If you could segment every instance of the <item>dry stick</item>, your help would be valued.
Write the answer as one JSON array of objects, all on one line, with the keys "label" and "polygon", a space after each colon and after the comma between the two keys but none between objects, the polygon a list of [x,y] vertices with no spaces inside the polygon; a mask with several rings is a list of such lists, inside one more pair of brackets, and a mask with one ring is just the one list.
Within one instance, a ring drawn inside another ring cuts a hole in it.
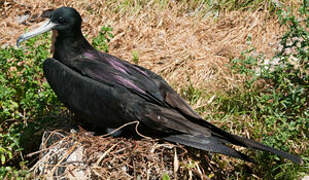
[{"label": "dry stick", "polygon": [[62,136],[63,136],[63,138],[57,141],[48,147],[46,148],[44,148],[35,152],[30,153],[25,156],[28,157],[32,157],[32,156],[48,150],[53,149],[56,145],[60,144],[58,143],[62,141],[66,138],[65,136],[61,134],[56,131],[52,131],[54,132],[51,132],[43,143],[47,143],[45,142],[49,140],[51,136],[56,134]]},{"label": "dry stick", "polygon": [[103,179],[105,178],[103,177],[102,177],[100,173],[99,173],[94,169],[91,170],[99,177]]},{"label": "dry stick", "polygon": [[97,160],[96,164],[98,167],[100,163],[106,155],[114,149],[114,147],[115,147],[120,143],[117,143],[113,145],[113,146],[103,153],[103,155]]},{"label": "dry stick", "polygon": [[138,121],[131,121],[133,122],[129,122],[122,125],[116,129],[106,134],[101,136],[101,137],[105,137],[109,136],[122,129],[125,127],[130,126],[128,125],[136,124],[135,129],[136,133],[140,136],[146,139],[152,139],[152,138],[145,136],[140,133],[137,128],[138,128],[140,122]]},{"label": "dry stick", "polygon": [[27,154],[26,156],[28,157],[32,157],[32,156],[40,153],[51,149],[54,147],[48,147],[50,148],[45,148],[35,152]]},{"label": "dry stick", "polygon": [[174,170],[173,168],[174,172],[174,176],[175,180],[179,179],[177,177],[177,172],[179,168],[179,162],[177,154],[177,151],[175,147],[174,148],[174,164],[173,162]]}]

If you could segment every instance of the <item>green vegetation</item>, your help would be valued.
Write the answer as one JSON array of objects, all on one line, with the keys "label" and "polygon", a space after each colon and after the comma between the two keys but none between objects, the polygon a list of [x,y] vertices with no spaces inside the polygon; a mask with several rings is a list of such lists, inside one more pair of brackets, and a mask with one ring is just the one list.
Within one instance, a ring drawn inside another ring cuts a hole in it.
[{"label": "green vegetation", "polygon": [[[213,92],[203,97],[203,90],[197,89],[192,85],[180,93],[193,105],[201,98],[216,97],[208,107],[202,107],[197,110],[201,113],[207,109],[212,111],[205,118],[210,121],[224,122],[226,128],[231,126],[226,122],[231,122],[235,131],[247,130],[251,138],[259,140],[268,145],[287,151],[298,152],[304,159],[304,165],[300,166],[293,164],[289,161],[282,162],[283,160],[271,154],[259,152],[256,156],[257,164],[252,173],[268,179],[294,179],[305,175],[309,170],[309,95],[309,34],[307,30],[309,26],[308,9],[308,1],[304,0],[303,6],[299,10],[300,19],[279,9],[277,12],[282,23],[289,26],[289,30],[282,38],[281,42],[282,48],[271,62],[278,60],[279,63],[267,63],[263,56],[257,57],[249,56],[254,49],[245,52],[242,59],[233,59],[231,62],[234,73],[242,74],[245,80],[242,86],[237,87],[231,91],[219,94]],[[23,49],[17,49],[10,47],[0,49],[0,179],[16,177],[22,178],[27,176],[27,170],[31,163],[25,155],[37,150],[43,130],[59,122],[59,118],[65,116],[66,108],[58,101],[56,96],[43,77],[42,66],[44,60],[51,56],[49,52],[50,42],[50,35],[46,34],[29,40],[23,45]],[[250,1],[242,1],[248,3],[239,3],[239,1],[209,1],[192,1],[197,4],[190,6],[195,8],[207,6],[214,10],[238,10],[255,9],[259,7],[267,7],[271,11],[278,7],[277,1],[264,0]],[[108,43],[113,36],[111,27],[102,27],[99,35],[92,40],[92,44],[98,49],[108,52]],[[250,177],[250,173],[242,163],[236,163],[232,171],[227,171],[227,178],[235,179],[239,177]],[[138,54],[135,50],[132,54],[134,63],[138,64],[139,58]],[[221,163],[219,159],[217,162],[222,169],[228,165]],[[164,174],[161,179],[169,179],[168,175]],[[159,1],[164,6],[168,1]],[[129,5],[132,1],[124,1]]]},{"label": "green vegetation", "polygon": [[113,37],[112,30],[112,28],[108,26],[103,26],[100,31],[97,37],[93,38],[92,43],[92,45],[96,48],[105,52],[108,53],[108,44]]},{"label": "green vegetation", "polygon": [[[151,1],[137,0],[123,0],[117,1],[111,0],[106,2],[106,6],[110,9],[116,13],[128,13],[138,14],[142,9],[150,7],[156,7],[153,9],[164,9],[168,8],[172,6],[172,4],[176,4],[179,11],[186,14],[202,16],[212,16],[217,17],[221,12],[228,11],[251,11],[262,10],[268,12],[272,14],[286,5],[294,6],[299,1],[295,0],[234,0],[196,0],[192,1],[182,0],[173,1],[167,0],[157,0]],[[94,11],[90,10],[89,13],[95,13]]]},{"label": "green vegetation", "polygon": [[33,135],[41,130],[42,130],[44,121],[38,121],[53,111],[57,112],[56,110],[59,103],[55,95],[47,83],[43,79],[42,64],[43,60],[50,56],[48,49],[49,49],[50,43],[48,35],[44,35],[43,37],[29,40],[24,46],[24,50],[20,49],[16,49],[12,47],[8,47],[0,50],[0,68],[2,73],[0,75],[0,156],[1,158],[0,179],[13,177],[22,177],[26,174],[24,170],[27,162],[24,158],[24,153],[34,151],[33,147],[37,143],[39,143],[40,135]]},{"label": "green vegetation", "polygon": [[138,64],[139,62],[139,56],[137,51],[132,51],[133,60],[132,58],[133,62],[133,63]]},{"label": "green vegetation", "polygon": [[[258,164],[253,171],[256,175],[269,179],[296,179],[307,174],[309,167],[309,105],[309,32],[306,30],[309,26],[309,13],[308,9],[305,5],[299,9],[299,16],[298,18],[282,11],[278,11],[279,18],[281,23],[288,26],[290,28],[281,39],[281,48],[275,57],[271,60],[266,60],[262,55],[258,57],[249,56],[254,51],[254,47],[241,55],[243,58],[231,60],[233,72],[239,74],[243,75],[244,82],[239,86],[224,94],[216,94],[216,98],[208,108],[214,110],[205,118],[211,121],[223,121],[226,127],[228,122],[232,122],[233,128],[235,131],[247,129],[252,139],[260,139],[264,144],[287,151],[292,151],[300,153],[304,160],[304,165],[299,166],[288,162],[282,162],[283,160],[269,153],[259,152],[256,157]],[[191,86],[182,93],[192,104],[196,103],[199,98],[203,98],[201,91]],[[240,177],[246,176],[246,171],[240,173]],[[230,174],[232,178],[237,178]],[[269,164],[273,164],[272,168]]]},{"label": "green vegetation", "polygon": [[165,173],[164,175],[163,173],[162,180],[170,180],[170,179],[169,175]]}]

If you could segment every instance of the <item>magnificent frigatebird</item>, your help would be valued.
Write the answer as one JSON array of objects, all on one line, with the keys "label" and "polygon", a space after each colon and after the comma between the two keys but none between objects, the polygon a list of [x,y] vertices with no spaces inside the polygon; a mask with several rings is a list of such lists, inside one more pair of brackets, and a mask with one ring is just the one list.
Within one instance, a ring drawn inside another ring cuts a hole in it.
[{"label": "magnificent frigatebird", "polygon": [[46,59],[43,64],[44,74],[48,82],[57,95],[59,99],[73,111],[89,120],[89,122],[98,128],[116,128],[122,125],[133,121],[137,121],[146,128],[150,129],[158,134],[162,135],[161,138],[169,141],[193,147],[199,149],[219,153],[249,161],[252,161],[249,157],[229,147],[225,144],[232,144],[258,150],[271,152],[299,164],[303,162],[300,157],[267,146],[249,139],[228,133],[211,124],[200,117],[168,84],[163,78],[149,70],[139,66],[131,64],[111,55],[98,51],[88,43],[82,34],[81,29],[82,19],[80,15],[75,9],[68,7],[62,7],[48,13],[48,19],[45,24],[33,31],[24,34],[19,37],[17,41],[17,46],[23,41],[42,33],[52,30],[55,41],[53,43],[54,49],[53,58]]}]

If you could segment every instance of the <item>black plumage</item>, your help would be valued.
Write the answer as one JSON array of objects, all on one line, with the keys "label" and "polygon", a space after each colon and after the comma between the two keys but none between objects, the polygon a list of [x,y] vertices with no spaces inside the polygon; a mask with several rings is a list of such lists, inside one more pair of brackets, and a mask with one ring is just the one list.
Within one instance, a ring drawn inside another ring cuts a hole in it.
[{"label": "black plumage", "polygon": [[150,130],[165,140],[182,144],[207,151],[219,153],[251,161],[247,156],[225,145],[232,144],[249,148],[271,152],[280,156],[291,160],[296,163],[302,163],[302,158],[264,145],[260,143],[238,136],[230,134],[220,129],[201,118],[168,84],[162,77],[142,67],[130,63],[108,54],[100,52],[91,46],[81,33],[81,24],[82,20],[79,14],[75,9],[67,7],[62,7],[48,13],[49,20],[41,27],[31,32],[23,34],[17,41],[17,45],[22,41],[50,30],[56,32],[57,36],[55,37],[53,58],[45,59],[44,66],[44,73],[48,81],[60,100],[72,110],[86,119],[97,128],[103,129],[108,128],[116,128],[126,123],[133,121],[139,121],[142,126]]}]

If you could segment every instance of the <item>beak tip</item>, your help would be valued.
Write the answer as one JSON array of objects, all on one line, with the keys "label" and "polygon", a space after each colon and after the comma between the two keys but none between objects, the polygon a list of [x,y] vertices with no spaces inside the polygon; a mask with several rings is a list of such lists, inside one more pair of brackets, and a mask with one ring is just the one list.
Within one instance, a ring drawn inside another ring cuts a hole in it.
[{"label": "beak tip", "polygon": [[20,43],[25,39],[21,36],[19,36],[16,42],[16,45],[19,49],[20,45]]}]

